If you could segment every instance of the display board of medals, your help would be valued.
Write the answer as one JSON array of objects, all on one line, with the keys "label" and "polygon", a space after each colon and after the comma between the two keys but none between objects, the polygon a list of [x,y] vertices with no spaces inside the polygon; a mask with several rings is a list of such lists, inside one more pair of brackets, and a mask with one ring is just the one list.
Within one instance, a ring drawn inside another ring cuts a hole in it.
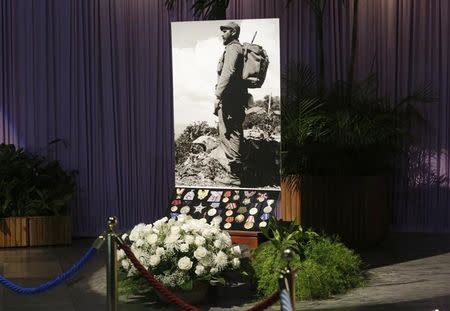
[{"label": "display board of medals", "polygon": [[269,218],[274,215],[279,201],[280,192],[272,190],[237,190],[215,189],[205,189],[183,188],[180,187],[175,189],[175,193],[170,205],[170,217],[175,218],[181,214],[189,215],[197,219],[206,218],[208,222],[220,224],[220,228],[230,230],[257,231],[267,225]]}]

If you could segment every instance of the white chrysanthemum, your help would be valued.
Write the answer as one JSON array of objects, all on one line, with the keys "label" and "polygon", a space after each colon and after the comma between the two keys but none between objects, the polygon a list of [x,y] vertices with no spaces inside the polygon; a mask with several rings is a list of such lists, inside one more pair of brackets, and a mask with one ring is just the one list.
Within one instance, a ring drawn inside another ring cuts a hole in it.
[{"label": "white chrysanthemum", "polygon": [[229,246],[233,245],[232,244],[231,238],[229,234],[224,232],[220,232],[222,233],[218,234],[218,239],[220,239],[224,245]]},{"label": "white chrysanthemum", "polygon": [[125,233],[121,236],[122,240],[127,240],[125,239],[129,236],[127,235],[129,234]]},{"label": "white chrysanthemum", "polygon": [[150,234],[146,236],[145,239],[148,244],[152,245],[156,243],[158,239],[158,235],[156,234]]},{"label": "white chrysanthemum", "polygon": [[193,262],[191,261],[189,257],[184,256],[178,260],[178,264],[177,264],[179,269],[182,270],[188,270],[192,268]]},{"label": "white chrysanthemum", "polygon": [[193,243],[194,243],[195,239],[195,237],[191,235],[186,235],[184,238],[185,243],[189,245]]},{"label": "white chrysanthemum", "polygon": [[232,263],[233,268],[239,268],[240,264],[240,260],[237,258],[233,258]]},{"label": "white chrysanthemum", "polygon": [[223,221],[219,218],[213,218],[211,221],[211,225],[216,226],[221,225],[219,224]]},{"label": "white chrysanthemum", "polygon": [[237,246],[232,247],[232,253],[235,255],[240,256],[241,254],[241,250],[239,245],[235,245]]},{"label": "white chrysanthemum", "polygon": [[122,265],[123,269],[128,270],[130,268],[130,264],[128,260],[122,260],[121,263],[121,267]]},{"label": "white chrysanthemum", "polygon": [[133,229],[130,233],[129,237],[130,241],[134,242],[135,241],[139,238],[139,234],[138,230]]},{"label": "white chrysanthemum", "polygon": [[171,234],[179,234],[181,229],[179,226],[172,226],[170,230]]},{"label": "white chrysanthemum", "polygon": [[194,257],[199,260],[205,257],[208,253],[207,249],[201,246],[197,248],[194,252]]},{"label": "white chrysanthemum", "polygon": [[141,223],[134,227],[130,233],[129,239],[132,241],[136,241],[143,236],[143,230],[145,226],[145,224]]},{"label": "white chrysanthemum", "polygon": [[214,260],[214,262],[216,266],[219,270],[225,268],[228,262],[228,258],[226,254],[222,251],[220,251],[215,255]]},{"label": "white chrysanthemum", "polygon": [[195,274],[197,275],[201,275],[205,273],[205,267],[199,264],[198,264],[195,269]]},{"label": "white chrysanthemum", "polygon": [[153,267],[158,265],[159,264],[161,260],[160,256],[156,255],[152,255],[151,257],[150,255],[149,261],[149,265]]},{"label": "white chrysanthemum", "polygon": [[164,224],[166,221],[167,223],[168,218],[166,217],[163,218],[154,222],[153,226],[156,228],[158,228]]},{"label": "white chrysanthemum", "polygon": [[200,236],[196,236],[195,239],[195,244],[198,246],[200,246],[204,245],[206,241],[204,237]]},{"label": "white chrysanthemum", "polygon": [[221,249],[223,245],[222,241],[218,239],[216,240],[214,240],[213,244],[216,249]]},{"label": "white chrysanthemum", "polygon": [[164,256],[165,252],[165,249],[162,247],[157,247],[155,251],[155,254],[161,257]]},{"label": "white chrysanthemum", "polygon": [[180,248],[179,246],[181,252],[188,252],[189,250],[189,245],[185,243],[180,244]]},{"label": "white chrysanthemum", "polygon": [[206,267],[210,267],[214,264],[213,259],[211,255],[205,257],[198,261],[204,266]]},{"label": "white chrysanthemum", "polygon": [[153,232],[153,228],[152,224],[149,224],[145,225],[142,229],[143,235],[146,236],[149,234],[151,234]]},{"label": "white chrysanthemum", "polygon": [[126,257],[125,253],[122,249],[118,249],[120,250],[117,250],[117,260],[119,261],[125,258]]},{"label": "white chrysanthemum", "polygon": [[144,241],[144,240],[139,238],[139,239],[136,240],[135,243],[137,247],[139,247],[143,246],[145,242]]},{"label": "white chrysanthemum", "polygon": [[178,240],[180,237],[180,235],[178,234],[171,234],[169,235],[165,238],[164,243],[168,245],[173,244],[175,244]]},{"label": "white chrysanthemum", "polygon": [[177,216],[177,221],[181,224],[185,222],[189,217],[190,219],[190,216],[183,214],[181,214]]},{"label": "white chrysanthemum", "polygon": [[213,275],[217,274],[219,271],[218,269],[214,267],[215,268],[211,268],[210,273]]}]

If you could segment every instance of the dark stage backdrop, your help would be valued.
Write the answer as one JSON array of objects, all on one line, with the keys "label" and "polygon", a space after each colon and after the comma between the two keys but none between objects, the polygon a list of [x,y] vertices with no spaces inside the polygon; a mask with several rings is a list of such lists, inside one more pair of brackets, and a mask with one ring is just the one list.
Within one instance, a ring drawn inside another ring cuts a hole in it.
[{"label": "dark stage backdrop", "polygon": [[[65,167],[80,170],[78,196],[73,205],[74,233],[79,236],[96,235],[103,230],[105,218],[109,215],[117,215],[124,229],[142,221],[149,222],[165,214],[168,197],[172,190],[174,179],[170,36],[170,21],[191,20],[190,1],[184,1],[170,13],[165,10],[163,0],[108,1],[64,0],[0,0],[0,142],[12,143],[60,160]],[[449,193],[449,171],[450,119],[449,102],[450,78],[449,74],[450,44],[449,28],[450,4],[447,0],[373,0],[360,2],[358,57],[356,65],[357,77],[365,77],[371,68],[380,74],[381,91],[398,98],[426,80],[432,81],[439,103],[423,111],[431,125],[431,131],[418,130],[420,170],[410,170],[405,161],[398,161],[399,172],[395,177],[392,198],[393,229],[403,231],[450,232]],[[280,17],[281,41],[281,69],[290,61],[301,61],[317,68],[316,24],[308,1],[293,0],[288,8],[285,0],[232,0],[226,16],[231,19]],[[344,78],[349,60],[352,1],[345,7],[338,1],[329,1],[325,14],[325,75],[331,79]],[[57,137],[64,142],[49,148],[46,143]]]}]

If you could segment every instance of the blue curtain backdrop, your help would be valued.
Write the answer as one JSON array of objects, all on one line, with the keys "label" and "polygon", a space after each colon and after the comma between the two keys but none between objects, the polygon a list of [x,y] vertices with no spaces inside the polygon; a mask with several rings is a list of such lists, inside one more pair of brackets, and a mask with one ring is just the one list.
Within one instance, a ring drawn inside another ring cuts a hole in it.
[{"label": "blue curtain backdrop", "polygon": [[[0,0],[0,142],[12,143],[61,161],[64,167],[79,170],[78,193],[72,209],[75,236],[94,236],[103,230],[106,216],[118,215],[122,228],[128,228],[136,223],[152,221],[164,215],[174,180],[170,21],[191,20],[190,1],[180,1],[171,13],[166,11],[163,0]],[[380,92],[399,98],[425,81],[431,81],[439,102],[423,111],[431,126],[429,130],[417,129],[418,144],[415,162],[399,160],[392,198],[393,230],[405,231],[450,232],[449,197],[449,177],[450,113],[449,109],[450,3],[446,0],[373,0],[359,2],[359,35],[356,76],[363,79],[371,70],[380,73]],[[285,0],[231,0],[227,18],[249,18],[280,17],[282,69],[291,61],[303,62],[317,69],[317,47],[315,18],[306,0],[294,0],[288,7]],[[329,1],[324,15],[325,73],[329,82],[346,76],[349,57],[353,2]],[[62,139],[63,143],[48,147],[48,142],[56,138]],[[419,163],[421,170],[414,169],[407,163]]]}]

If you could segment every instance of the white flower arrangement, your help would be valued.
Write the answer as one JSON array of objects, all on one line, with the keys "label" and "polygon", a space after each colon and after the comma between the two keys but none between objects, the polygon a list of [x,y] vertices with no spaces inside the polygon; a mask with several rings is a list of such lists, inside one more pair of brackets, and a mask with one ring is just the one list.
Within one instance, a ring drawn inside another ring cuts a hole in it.
[{"label": "white flower arrangement", "polygon": [[[208,224],[205,219],[197,219],[184,215],[179,215],[176,220],[165,217],[151,224],[139,224],[134,227],[129,234],[124,234],[122,238],[130,247],[143,266],[151,272],[166,286],[172,288],[178,287],[185,288],[190,288],[195,280],[200,280],[208,281],[218,277],[221,272],[239,268],[241,254],[239,246],[232,246],[231,238],[227,232],[223,231],[215,224]],[[121,249],[116,255],[121,268],[128,277],[134,277],[138,273]]]}]

